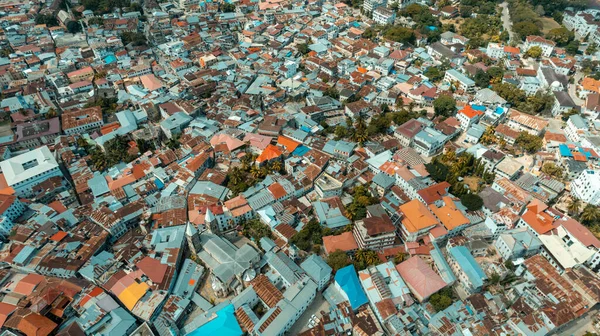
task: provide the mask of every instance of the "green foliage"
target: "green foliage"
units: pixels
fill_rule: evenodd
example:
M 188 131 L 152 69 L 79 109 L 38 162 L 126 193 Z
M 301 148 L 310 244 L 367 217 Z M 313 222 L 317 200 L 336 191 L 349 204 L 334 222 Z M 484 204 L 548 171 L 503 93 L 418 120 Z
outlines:
M 451 116 L 455 114 L 456 106 L 456 100 L 452 96 L 448 95 L 441 95 L 433 101 L 433 105 L 434 109 L 436 115 L 440 115 L 446 117 Z
M 35 23 L 38 24 L 45 24 L 49 27 L 56 26 L 60 25 L 59 24 L 58 20 L 53 15 L 49 14 L 44 15 L 42 14 L 38 14 L 35 18 Z
M 364 269 L 369 266 L 373 266 L 378 264 L 381 262 L 376 252 L 372 250 L 359 249 L 355 254 L 354 258 L 354 262 L 355 268 L 359 271 Z
M 235 4 L 231 3 L 223 3 L 221 6 L 221 11 L 225 13 L 231 12 L 235 12 L 236 8 Z
M 269 238 L 273 238 L 272 232 L 269 226 L 263 223 L 257 218 L 252 219 L 241 223 L 242 229 L 242 234 L 248 238 L 252 240 L 258 244 L 260 244 L 260 239 L 264 237 Z
M 435 310 L 439 312 L 449 307 L 453 303 L 453 299 L 454 295 L 451 288 L 447 287 L 434 294 L 429 298 L 429 301 Z
M 143 33 L 137 32 L 123 32 L 120 37 L 124 45 L 127 45 L 132 42 L 133 46 L 139 46 L 146 45 L 147 41 L 146 37 Z
M 322 93 L 326 96 L 328 96 L 335 99 L 339 99 L 340 95 L 338 90 L 334 87 L 329 87 Z
M 104 19 L 101 17 L 93 17 L 89 19 L 88 22 L 89 25 L 97 25 L 102 26 L 104 23 Z
M 383 30 L 383 34 L 384 38 L 397 42 L 408 44 L 414 44 L 416 40 L 416 37 L 412 29 L 400 26 L 391 26 Z
M 137 139 L 136 142 L 137 145 L 140 152 L 140 153 L 144 153 L 150 150 L 150 151 L 154 151 L 156 149 L 155 148 L 154 144 L 143 139 Z
M 521 39 L 525 39 L 527 36 L 534 35 L 542 35 L 540 27 L 533 22 L 525 21 L 521 22 L 519 22 L 513 25 L 512 29 L 513 29 L 514 33 L 518 35 Z
M 69 33 L 73 34 L 78 33 L 82 31 L 82 27 L 80 23 L 77 21 L 69 21 L 66 26 Z
M 573 55 L 574 55 L 578 54 L 579 50 L 580 43 L 578 40 L 574 40 L 570 42 L 569 42 L 565 48 L 565 50 L 568 54 Z
M 541 57 L 543 51 L 541 47 L 537 46 L 534 46 L 530 48 L 525 52 L 525 57 L 528 57 L 536 59 L 540 57 Z
M 228 171 L 226 180 L 227 182 L 227 187 L 231 190 L 234 195 L 236 195 L 246 190 L 265 178 L 270 173 L 284 173 L 284 168 L 282 162 L 277 160 L 274 160 L 260 167 L 256 166 L 255 163 L 257 156 L 247 152 L 241 159 L 241 166 L 232 168 Z
M 445 72 L 440 70 L 439 67 L 431 66 L 427 68 L 423 74 L 431 80 L 431 81 L 436 82 L 444 78 Z
M 557 45 L 562 47 L 565 46 L 574 39 L 574 33 L 570 31 L 569 31 L 566 27 L 562 26 L 557 28 L 552 29 L 546 34 L 546 38 L 553 41 L 557 43 Z
M 106 13 L 110 12 L 115 8 L 121 8 L 130 6 L 130 0 L 82 0 L 81 3 L 85 8 L 85 9 L 94 11 L 96 13 Z
M 551 111 L 554 99 L 551 93 L 539 91 L 534 95 L 528 97 L 524 91 L 509 83 L 499 83 L 492 86 L 492 90 L 493 90 L 519 111 L 531 114 L 547 113 Z
M 482 41 L 487 42 L 491 37 L 499 34 L 501 26 L 501 21 L 498 16 L 482 15 L 478 15 L 477 17 L 469 18 L 465 19 L 460 28 L 460 34 L 470 39 L 479 39 Z
M 416 4 L 410 4 L 402 11 L 400 13 L 401 16 L 410 17 L 417 24 L 417 28 L 424 28 L 428 26 L 434 26 L 439 27 L 440 25 L 439 19 L 433 16 L 429 10 L 427 6 Z
M 591 55 L 595 54 L 598 50 L 598 48 L 597 44 L 592 42 L 592 43 L 589 44 L 585 51 L 586 56 L 587 55 Z
M 302 44 L 298 44 L 297 47 L 298 51 L 303 55 L 305 55 L 309 53 L 310 51 L 309 47 L 307 43 L 300 43 Z
M 507 269 L 511 271 L 513 271 L 517 268 L 516 267 L 512 261 L 510 260 L 506 260 L 504 264 Z
M 95 101 L 89 102 L 84 106 L 85 108 L 97 106 L 101 107 L 103 114 L 110 114 L 115 113 L 118 106 L 117 103 L 118 102 L 117 98 L 97 98 Z
M 463 5 L 459 7 L 459 10 L 461 17 L 466 18 L 470 17 L 472 15 L 473 11 L 473 7 Z
M 380 134 L 385 134 L 391 124 L 391 119 L 385 114 L 378 114 L 372 118 L 367 128 L 367 134 L 370 136 L 374 136 Z
M 547 15 L 552 15 L 563 12 L 568 7 L 572 7 L 576 10 L 583 9 L 587 8 L 589 2 L 585 0 L 550 0 L 552 1 L 544 0 L 528 0 L 532 5 L 536 7 L 538 6 L 542 6 L 544 10 Z
M 475 75 L 474 78 L 475 84 L 479 87 L 483 88 L 487 88 L 488 87 L 490 83 L 491 77 L 488 73 L 482 70 L 478 70 Z
M 316 219 L 311 219 L 299 232 L 290 239 L 290 242 L 300 249 L 309 252 L 312 250 L 314 244 L 322 244 L 323 228 L 320 224 Z
M 563 169 L 552 162 L 546 162 L 542 167 L 542 172 L 550 176 L 556 178 L 561 179 L 564 175 Z
M 335 272 L 342 268 L 343 268 L 351 264 L 351 261 L 349 257 L 346 253 L 346 252 L 339 250 L 337 250 L 331 253 L 330 253 L 327 259 L 327 263 L 333 270 Z
M 454 195 L 459 197 L 469 192 L 465 184 L 459 181 L 459 177 L 473 176 L 481 178 L 485 183 L 490 184 L 494 181 L 495 175 L 485 170 L 485 165 L 480 159 L 475 160 L 472 154 L 466 153 L 462 153 L 458 155 L 453 151 L 449 151 L 433 158 L 431 162 L 425 165 L 427 170 L 430 174 L 431 178 L 438 182 L 447 181 L 451 186 L 450 192 Z
M 542 147 L 543 143 L 542 138 L 531 134 L 527 132 L 523 131 L 519 135 L 515 141 L 515 146 L 520 148 L 524 151 L 530 154 L 533 154 L 539 151 Z
M 372 40 L 373 39 L 377 36 L 377 32 L 373 27 L 369 27 L 363 32 L 362 36 L 363 38 Z
M 129 148 L 128 139 L 123 136 L 120 135 L 108 141 L 104 145 L 104 152 L 99 146 L 89 150 L 89 145 L 86 144 L 82 147 L 86 148 L 91 155 L 91 160 L 96 170 L 103 171 L 110 167 L 111 167 L 120 162 L 129 162 L 136 159 L 128 153 Z M 82 141 L 82 144 L 86 141 Z
M 475 194 L 468 193 L 463 195 L 460 198 L 461 202 L 468 210 L 472 211 L 476 211 L 480 209 L 483 205 L 483 199 L 479 196 Z
M 366 207 L 375 204 L 379 201 L 374 197 L 372 197 L 370 193 L 367 185 L 358 185 L 353 189 L 352 193 L 353 197 L 353 201 L 347 206 L 346 210 L 348 218 L 352 220 L 357 220 L 362 219 L 366 217 Z

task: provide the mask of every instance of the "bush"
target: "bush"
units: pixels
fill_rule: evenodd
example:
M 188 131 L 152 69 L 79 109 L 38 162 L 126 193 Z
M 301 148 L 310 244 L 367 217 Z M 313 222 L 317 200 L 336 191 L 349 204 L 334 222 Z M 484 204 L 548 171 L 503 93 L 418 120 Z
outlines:
M 468 210 L 472 211 L 476 211 L 480 209 L 483 205 L 483 199 L 479 196 L 475 194 L 468 193 L 460 197 L 461 202 Z

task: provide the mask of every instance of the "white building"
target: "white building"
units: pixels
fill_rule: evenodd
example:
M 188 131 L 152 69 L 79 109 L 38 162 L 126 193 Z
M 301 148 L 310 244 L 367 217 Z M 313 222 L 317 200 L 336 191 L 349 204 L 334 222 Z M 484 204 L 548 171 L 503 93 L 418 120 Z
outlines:
M 577 142 L 581 141 L 581 137 L 588 129 L 587 123 L 581 116 L 577 115 L 571 115 L 568 120 L 565 129 L 565 135 L 570 141 Z
M 20 197 L 33 197 L 32 188 L 42 182 L 52 177 L 59 176 L 63 176 L 58 164 L 54 157 L 46 145 L 30 151 L 24 154 L 11 158 L 0 163 L 0 166 L 6 180 L 7 185 L 15 190 L 15 194 Z
M 600 171 L 596 170 L 585 170 L 571 183 L 571 192 L 573 196 L 583 201 L 583 202 L 595 205 L 600 205 Z
M 10 195 L 0 195 L 0 236 L 3 236 L 5 238 L 9 236 L 12 229 L 14 225 L 14 220 L 21 216 L 24 212 L 26 208 L 24 204 L 20 202 L 16 196 Z
M 444 81 L 451 83 L 458 83 L 458 88 L 466 92 L 472 92 L 475 87 L 475 82 L 469 78 L 465 75 L 454 69 L 451 69 L 445 72 Z
M 526 51 L 535 46 L 542 48 L 542 56 L 546 57 L 550 57 L 552 54 L 556 43 L 550 40 L 544 39 L 543 37 L 537 36 L 531 35 L 533 36 L 527 36 L 523 49 Z
M 372 12 L 377 8 L 386 6 L 387 2 L 386 0 L 365 0 L 363 4 L 363 10 L 368 13 Z
M 384 7 L 377 7 L 373 12 L 373 19 L 377 24 L 384 25 L 393 24 L 396 18 L 396 14 L 395 11 L 390 10 Z

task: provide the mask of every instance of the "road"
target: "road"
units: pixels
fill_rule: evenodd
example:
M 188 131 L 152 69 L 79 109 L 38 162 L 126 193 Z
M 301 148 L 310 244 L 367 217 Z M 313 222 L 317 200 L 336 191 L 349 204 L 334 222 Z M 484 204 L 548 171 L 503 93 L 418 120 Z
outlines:
M 506 1 L 499 5 L 503 8 L 502 11 L 502 16 L 501 18 L 504 30 L 508 31 L 509 35 L 509 39 L 508 43 L 510 44 L 511 42 L 515 40 L 514 32 L 512 30 L 512 23 L 510 19 L 510 16 L 508 8 L 508 4 Z
M 566 327 L 560 328 L 554 332 L 550 333 L 550 335 L 576 336 L 582 336 L 588 331 L 596 333 L 596 331 L 593 326 L 593 319 L 594 315 L 598 313 L 598 309 L 599 308 L 595 307 L 581 317 L 575 320 L 568 323 Z
M 329 303 L 325 299 L 322 293 L 318 292 L 313 302 L 308 306 L 306 310 L 299 318 L 290 329 L 287 333 L 289 335 L 297 335 L 304 331 L 308 329 L 307 325 L 309 322 L 310 318 L 313 314 L 320 318 L 321 318 L 321 311 L 329 312 Z
M 582 73 L 578 71 L 575 75 L 574 78 L 573 84 L 569 84 L 568 91 L 575 104 L 579 106 L 583 106 L 585 103 L 585 101 L 581 99 L 577 96 L 576 88 L 583 75 Z

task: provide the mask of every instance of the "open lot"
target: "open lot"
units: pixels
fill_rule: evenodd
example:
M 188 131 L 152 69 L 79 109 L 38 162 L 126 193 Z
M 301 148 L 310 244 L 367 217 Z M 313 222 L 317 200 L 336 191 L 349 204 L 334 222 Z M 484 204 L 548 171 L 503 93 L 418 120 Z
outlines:
M 543 24 L 543 28 L 542 30 L 544 34 L 546 34 L 551 30 L 555 28 L 559 28 L 560 26 L 554 19 L 546 17 L 542 17 L 540 18 Z

